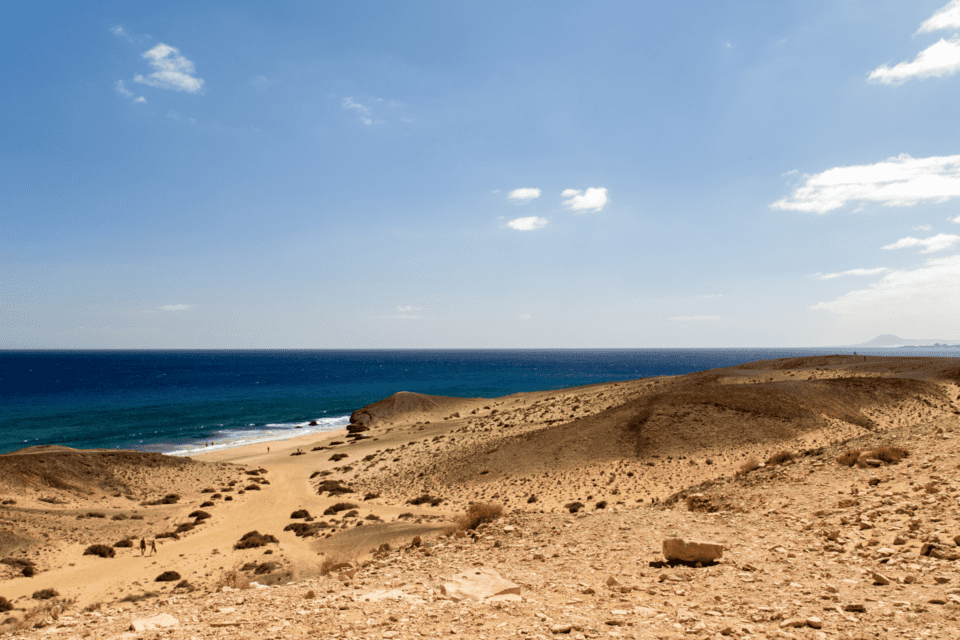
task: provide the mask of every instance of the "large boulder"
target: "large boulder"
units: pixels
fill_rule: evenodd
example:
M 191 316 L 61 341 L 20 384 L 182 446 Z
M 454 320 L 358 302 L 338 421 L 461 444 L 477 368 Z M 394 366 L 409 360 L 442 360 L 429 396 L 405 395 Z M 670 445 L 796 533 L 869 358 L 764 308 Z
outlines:
M 520 596 L 520 586 L 505 579 L 492 569 L 483 567 L 478 567 L 461 573 L 454 576 L 440 586 L 441 593 L 456 601 L 466 600 L 477 601 L 483 601 L 489 598 L 506 599 L 509 595 L 516 599 Z
M 722 557 L 723 545 L 715 543 L 696 541 L 685 541 L 681 538 L 668 538 L 663 541 L 662 545 L 663 555 L 667 561 L 678 561 L 688 563 L 697 563 L 708 564 L 714 562 Z

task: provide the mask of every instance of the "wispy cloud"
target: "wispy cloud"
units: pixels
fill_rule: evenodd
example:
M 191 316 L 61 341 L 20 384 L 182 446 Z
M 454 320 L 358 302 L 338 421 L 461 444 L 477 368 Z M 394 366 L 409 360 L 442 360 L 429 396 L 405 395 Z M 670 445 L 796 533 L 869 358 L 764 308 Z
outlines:
M 956 217 L 949 220 L 949 221 L 955 223 L 960 224 L 960 216 L 958 216 Z
M 418 319 L 421 317 L 416 313 L 422 310 L 422 308 L 411 305 L 398 305 L 396 308 L 397 314 L 378 316 L 382 319 L 403 320 L 413 320 Z
M 177 48 L 161 43 L 141 55 L 156 71 L 146 76 L 139 74 L 134 77 L 134 81 L 148 85 L 156 88 L 169 89 L 191 93 L 202 93 L 204 80 L 197 77 L 194 63 L 182 55 Z
M 343 99 L 342 104 L 343 108 L 357 111 L 358 118 L 366 125 L 372 125 L 373 121 L 371 117 L 371 109 L 367 106 L 361 103 L 356 102 L 352 97 L 347 97 Z
M 580 190 L 570 189 L 566 189 L 561 193 L 561 197 L 566 198 L 564 205 L 575 211 L 600 211 L 608 203 L 607 188 L 588 188 L 585 192 Z
M 937 78 L 952 75 L 960 71 L 960 37 L 956 36 L 948 40 L 942 39 L 920 52 L 912 62 L 903 62 L 891 67 L 883 65 L 871 72 L 868 80 L 889 84 L 900 84 L 912 78 L 924 79 L 933 77 Z
M 678 316 L 667 318 L 668 321 L 683 322 L 688 322 L 711 321 L 721 320 L 722 316 L 710 315 L 693 315 L 689 316 Z
M 932 32 L 945 29 L 951 29 L 960 28 L 960 0 L 953 0 L 940 9 L 930 18 L 923 23 L 916 33 Z
M 960 254 L 942 258 L 932 259 L 919 268 L 892 271 L 868 288 L 852 291 L 835 300 L 818 303 L 811 308 L 830 311 L 839 314 L 866 318 L 901 318 L 906 314 L 918 317 L 935 318 L 940 322 L 950 319 L 956 320 L 960 314 Z
M 850 202 L 876 202 L 886 206 L 912 206 L 922 202 L 945 202 L 960 195 L 960 155 L 923 158 L 916 159 L 906 154 L 876 164 L 832 168 L 821 173 L 806 177 L 805 183 L 794 190 L 791 195 L 772 204 L 773 209 L 804 211 L 825 214 Z
M 886 250 L 891 250 L 914 247 L 923 247 L 922 253 L 932 253 L 950 248 L 955 244 L 960 241 L 960 236 L 956 235 L 942 233 L 925 239 L 920 239 L 912 237 L 905 237 L 892 244 L 881 247 Z
M 510 228 L 521 231 L 530 231 L 542 228 L 548 224 L 548 220 L 541 217 L 532 216 L 519 218 L 509 221 L 507 224 Z
M 127 33 L 123 26 L 119 25 L 110 28 L 111 33 L 120 38 L 122 38 L 130 42 L 134 42 L 133 37 Z
M 142 96 L 134 98 L 134 93 L 127 88 L 123 80 L 117 80 L 114 85 L 114 89 L 116 93 L 124 97 L 131 98 L 133 103 L 147 103 L 146 99 Z
M 194 305 L 186 304 L 170 304 L 166 305 L 163 305 L 158 308 L 163 311 L 174 312 L 179 311 L 183 311 L 191 309 Z
M 508 195 L 508 198 L 520 202 L 526 202 L 540 197 L 542 191 L 538 188 L 520 188 L 512 190 Z
M 867 276 L 878 275 L 889 270 L 885 267 L 878 267 L 869 269 L 861 268 L 853 269 L 841 272 L 830 273 L 819 276 L 821 280 L 827 280 L 839 278 L 845 276 Z

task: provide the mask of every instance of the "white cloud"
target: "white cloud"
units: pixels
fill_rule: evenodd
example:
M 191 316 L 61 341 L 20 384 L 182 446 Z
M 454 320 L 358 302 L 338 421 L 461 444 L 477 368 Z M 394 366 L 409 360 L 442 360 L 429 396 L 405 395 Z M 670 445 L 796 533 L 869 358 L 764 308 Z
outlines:
M 523 202 L 538 198 L 541 194 L 541 190 L 538 188 L 520 188 L 512 190 L 508 195 L 508 198 Z
M 914 226 L 914 230 L 925 231 L 931 231 L 933 226 L 929 225 L 920 225 L 915 227 Z
M 955 244 L 960 241 L 960 236 L 956 235 L 942 233 L 925 239 L 920 239 L 912 237 L 903 238 L 892 244 L 882 247 L 883 249 L 890 250 L 920 246 L 925 247 L 920 253 L 930 253 L 950 248 Z
M 960 0 L 953 0 L 940 9 L 930 18 L 923 23 L 916 33 L 931 32 L 946 29 L 952 29 L 960 27 Z
M 361 122 L 366 125 L 379 124 L 384 124 L 384 120 L 375 118 L 371 106 L 357 101 L 352 97 L 345 97 L 341 104 L 343 108 L 355 111 Z M 392 101 L 387 103 L 381 98 L 372 98 L 367 102 L 371 101 L 376 103 L 380 106 L 396 107 L 403 106 Z
M 588 210 L 599 211 L 608 203 L 607 188 L 589 188 L 584 192 L 573 189 L 566 189 L 561 193 L 561 197 L 566 198 L 564 205 L 576 211 L 584 211 Z
M 820 276 L 820 279 L 825 280 L 835 279 L 844 276 L 867 276 L 876 275 L 888 271 L 888 269 L 884 267 L 880 267 L 876 268 L 866 269 L 863 268 L 853 269 L 842 272 L 831 273 Z
M 667 318 L 667 320 L 679 322 L 687 322 L 710 321 L 722 320 L 722 316 L 710 315 L 699 315 L 695 316 L 679 316 Z
M 134 42 L 133 38 L 129 35 L 121 25 L 116 25 L 110 29 L 111 33 L 118 37 L 126 39 L 129 42 Z
M 903 62 L 891 68 L 885 65 L 880 66 L 870 74 L 869 79 L 887 84 L 899 84 L 913 77 L 921 78 L 940 77 L 952 75 L 960 71 L 960 36 L 956 36 L 949 40 L 942 39 L 919 53 L 913 62 Z
M 960 224 L 960 216 L 958 216 L 948 221 L 955 223 Z
M 116 80 L 114 87 L 116 93 L 125 97 L 133 97 L 134 93 L 127 89 L 123 80 Z
M 885 206 L 912 206 L 925 201 L 944 202 L 960 195 L 960 155 L 948 156 L 938 156 L 916 159 L 906 154 L 876 164 L 833 168 L 818 174 L 807 176 L 804 184 L 794 190 L 790 197 L 779 200 L 771 205 L 775 209 L 803 211 L 825 214 L 852 201 L 867 202 L 877 202 Z
M 127 88 L 123 80 L 117 80 L 114 85 L 115 92 L 122 96 L 132 99 L 135 94 Z M 142 95 L 132 100 L 135 103 L 146 103 L 147 101 Z
M 530 231 L 542 228 L 548 223 L 548 219 L 534 216 L 529 217 L 524 217 L 515 219 L 508 222 L 507 225 L 513 229 L 521 231 Z
M 204 80 L 195 76 L 196 71 L 193 62 L 181 55 L 177 48 L 160 43 L 142 55 L 156 71 L 147 76 L 135 75 L 134 81 L 158 88 L 169 89 L 191 93 L 198 93 L 202 92 Z
M 401 320 L 413 320 L 418 319 L 421 317 L 415 313 L 422 310 L 422 308 L 411 305 L 398 305 L 396 308 L 398 314 L 394 315 L 390 315 L 378 316 L 382 319 Z
M 396 308 L 398 312 L 403 313 L 410 313 L 419 311 L 423 308 L 417 307 L 410 305 L 398 305 Z
M 816 304 L 812 308 L 865 319 L 888 319 L 899 323 L 906 315 L 921 320 L 935 319 L 939 322 L 960 319 L 960 254 L 942 258 L 932 259 L 920 268 L 892 271 L 868 288 L 852 291 L 835 300 Z
M 186 304 L 169 304 L 158 307 L 164 311 L 171 311 L 171 312 L 188 310 L 192 308 L 194 305 Z

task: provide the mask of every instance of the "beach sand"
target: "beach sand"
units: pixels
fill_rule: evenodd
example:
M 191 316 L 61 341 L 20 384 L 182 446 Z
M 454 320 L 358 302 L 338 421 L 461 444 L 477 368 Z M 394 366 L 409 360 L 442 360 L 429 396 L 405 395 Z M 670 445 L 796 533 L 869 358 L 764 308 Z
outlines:
M 165 612 L 179 619 L 169 637 L 312 634 L 322 632 L 360 637 L 556 635 L 666 637 L 787 633 L 789 637 L 886 631 L 948 633 L 960 605 L 952 555 L 960 544 L 957 494 L 960 363 L 955 359 L 838 356 L 764 362 L 692 374 L 482 399 L 437 399 L 410 393 L 371 408 L 369 428 L 357 442 L 344 430 L 202 453 L 187 460 L 149 454 L 38 448 L 0 457 L 0 557 L 0 594 L 14 605 L 6 627 L 61 627 L 64 637 L 120 634 L 132 619 Z M 454 574 L 483 565 L 519 586 L 520 596 L 466 604 L 444 594 L 440 586 Z M 673 535 L 717 541 L 727 547 L 722 564 L 701 568 L 651 568 L 664 537 Z M 833 460 L 850 448 L 871 449 L 883 445 L 904 447 L 910 455 L 896 465 L 864 459 L 863 468 L 840 466 Z M 477 530 L 450 535 L 470 503 L 502 504 L 504 517 Z M 153 538 L 181 527 L 179 538 L 159 538 L 156 555 L 142 556 L 138 547 L 118 547 L 112 559 L 82 554 L 89 545 Z M 261 547 L 234 549 L 243 535 L 254 530 L 278 539 Z M 785 450 L 796 459 L 737 475 L 739 471 Z M 60 600 L 35 600 L 31 594 L 47 588 L 57 590 Z M 305 522 L 314 535 L 299 537 L 286 526 Z M 251 580 L 271 588 L 231 591 Z M 323 513 L 338 502 L 353 505 L 331 516 Z M 173 582 L 154 581 L 167 570 L 180 574 Z M 892 584 L 875 587 L 873 573 L 882 573 Z M 175 504 L 145 505 L 177 493 Z M 290 518 L 298 509 L 309 511 L 312 521 Z M 21 576 L 25 560 L 34 565 L 33 577 Z M 210 515 L 192 526 L 197 510 Z

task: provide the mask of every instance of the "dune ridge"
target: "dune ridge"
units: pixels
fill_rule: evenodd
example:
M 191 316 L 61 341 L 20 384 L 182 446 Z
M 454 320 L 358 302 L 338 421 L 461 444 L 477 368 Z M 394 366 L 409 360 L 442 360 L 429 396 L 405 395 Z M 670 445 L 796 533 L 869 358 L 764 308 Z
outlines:
M 682 376 L 635 380 L 485 399 L 445 398 L 402 392 L 354 412 L 356 430 L 312 435 L 267 445 L 253 445 L 181 459 L 155 454 L 40 448 L 0 456 L 0 595 L 13 603 L 5 627 L 32 635 L 36 623 L 74 633 L 119 634 L 136 616 L 167 612 L 179 618 L 169 637 L 213 636 L 230 625 L 239 634 L 331 633 L 373 638 L 423 635 L 637 637 L 735 636 L 872 633 L 949 634 L 960 600 L 951 578 L 959 540 L 956 428 L 960 425 L 960 368 L 956 359 L 834 356 L 759 362 Z M 457 604 L 441 588 L 443 581 L 480 562 L 520 589 L 514 599 Z M 727 547 L 721 564 L 700 569 L 664 570 L 658 544 L 672 534 L 717 541 Z M 473 503 L 498 503 L 505 508 L 501 520 L 450 536 L 465 510 Z M 82 555 L 87 546 L 160 536 L 157 555 L 142 557 L 137 546 L 116 546 L 113 559 Z M 893 464 L 866 454 L 882 447 L 900 447 L 907 456 Z M 866 453 L 853 467 L 835 461 L 851 448 Z M 53 601 L 35 601 L 30 595 L 49 586 L 61 594 Z M 256 528 L 266 543 L 245 548 L 239 541 Z M 222 589 L 252 581 L 276 586 L 239 592 Z M 180 582 L 154 582 L 163 572 L 177 572 Z M 27 561 L 35 575 L 21 575 Z

